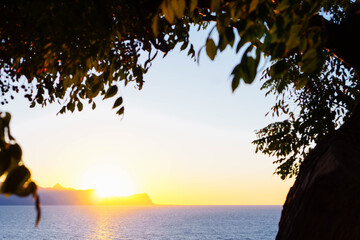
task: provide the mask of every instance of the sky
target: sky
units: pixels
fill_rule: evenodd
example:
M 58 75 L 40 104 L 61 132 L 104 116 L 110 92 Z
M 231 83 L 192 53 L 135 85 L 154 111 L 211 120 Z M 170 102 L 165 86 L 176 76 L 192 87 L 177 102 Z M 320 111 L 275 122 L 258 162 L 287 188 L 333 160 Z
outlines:
M 264 117 L 274 103 L 274 97 L 265 97 L 265 92 L 259 90 L 262 83 L 258 79 L 251 85 L 240 84 L 239 89 L 232 93 L 230 73 L 240 58 L 232 49 L 227 49 L 212 61 L 202 52 L 199 65 L 176 48 L 165 57 L 156 59 L 145 78 L 145 83 L 141 92 L 130 84 L 119 92 L 124 97 L 125 115 L 120 118 L 111 108 L 116 98 L 105 100 L 97 99 L 97 108 L 93 110 L 85 104 L 84 111 L 56 115 L 62 106 L 54 104 L 44 108 L 38 107 L 30 109 L 27 100 L 18 96 L 1 110 L 12 113 L 11 131 L 23 150 L 23 160 L 32 172 L 32 177 L 41 187 L 50 187 L 58 183 L 65 187 L 80 189 L 97 188 L 107 188 L 120 195 L 127 195 L 137 193 L 147 193 L 155 204 L 206 205 L 282 205 L 293 180 L 282 181 L 279 176 L 273 174 L 275 167 L 272 163 L 275 159 L 255 152 L 255 146 L 250 143 L 256 138 L 254 131 L 265 126 L 274 120 L 269 116 Z M 191 38 L 197 49 L 205 43 L 206 33 L 191 31 Z

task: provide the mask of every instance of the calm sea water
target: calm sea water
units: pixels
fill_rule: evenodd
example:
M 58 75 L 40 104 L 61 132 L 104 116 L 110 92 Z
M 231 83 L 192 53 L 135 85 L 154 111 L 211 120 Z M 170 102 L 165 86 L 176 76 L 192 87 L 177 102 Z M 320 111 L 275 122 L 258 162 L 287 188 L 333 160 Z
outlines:
M 0 239 L 120 239 L 179 240 L 204 240 L 208 239 L 225 240 L 241 239 L 248 240 L 254 239 L 265 240 L 275 238 L 281 211 L 281 206 L 166 206 L 142 207 L 98 206 L 42 206 L 42 219 L 38 228 L 34 228 L 35 216 L 34 206 L 0 206 Z

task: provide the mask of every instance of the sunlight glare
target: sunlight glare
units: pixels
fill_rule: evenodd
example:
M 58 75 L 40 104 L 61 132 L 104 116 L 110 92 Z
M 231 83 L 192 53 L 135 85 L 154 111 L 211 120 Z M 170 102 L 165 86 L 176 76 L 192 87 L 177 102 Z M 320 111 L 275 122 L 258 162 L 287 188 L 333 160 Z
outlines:
M 125 173 L 115 166 L 107 165 L 97 165 L 87 171 L 84 177 L 83 181 L 82 188 L 95 189 L 98 196 L 102 198 L 109 197 L 114 197 L 129 196 L 135 193 L 134 187 L 130 177 Z

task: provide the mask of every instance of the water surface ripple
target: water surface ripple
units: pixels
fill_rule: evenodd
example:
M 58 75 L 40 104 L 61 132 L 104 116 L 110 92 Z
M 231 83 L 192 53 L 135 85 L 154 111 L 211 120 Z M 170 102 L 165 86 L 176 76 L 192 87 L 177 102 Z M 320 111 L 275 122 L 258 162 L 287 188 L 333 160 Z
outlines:
M 38 228 L 34 228 L 35 216 L 35 210 L 33 206 L 0 206 L 0 239 L 108 239 L 131 240 L 145 239 L 150 240 L 255 240 L 269 240 L 275 238 L 281 211 L 281 206 L 166 206 L 144 207 L 98 206 L 42 206 L 42 219 Z

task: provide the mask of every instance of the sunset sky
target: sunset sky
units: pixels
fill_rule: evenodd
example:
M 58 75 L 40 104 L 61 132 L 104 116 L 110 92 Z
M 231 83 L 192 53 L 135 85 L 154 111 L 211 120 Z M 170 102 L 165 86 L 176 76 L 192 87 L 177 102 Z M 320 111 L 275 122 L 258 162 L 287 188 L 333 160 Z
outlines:
M 146 76 L 143 90 L 137 91 L 132 84 L 122 89 L 121 93 L 124 98 L 126 112 L 123 117 L 117 116 L 111 108 L 115 99 L 96 101 L 98 108 L 93 111 L 86 105 L 83 111 L 55 116 L 61 106 L 56 104 L 42 108 L 30 109 L 26 100 L 18 96 L 13 102 L 2 108 L 12 114 L 11 131 L 23 149 L 23 161 L 31 169 L 34 179 L 40 186 L 49 187 L 59 182 L 62 186 L 83 189 L 101 187 L 102 182 L 110 180 L 114 182 L 113 191 L 122 195 L 147 192 L 155 204 L 283 204 L 292 180 L 283 181 L 273 173 L 275 166 L 269 157 L 255 153 L 255 147 L 250 142 L 255 139 L 254 130 L 261 128 L 272 121 L 271 117 L 264 117 L 274 102 L 274 97 L 264 97 L 265 92 L 260 92 L 260 81 L 250 85 L 241 84 L 238 90 L 232 95 L 230 76 L 231 71 L 240 58 L 229 49 L 215 58 L 213 62 L 202 52 L 199 65 L 176 48 L 167 57 L 157 59 Z M 199 48 L 205 41 L 205 34 L 194 33 L 193 40 Z

